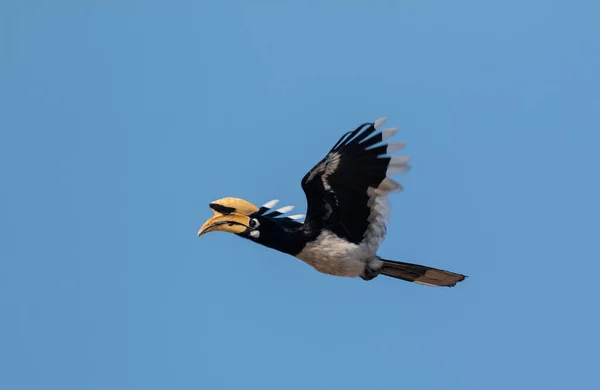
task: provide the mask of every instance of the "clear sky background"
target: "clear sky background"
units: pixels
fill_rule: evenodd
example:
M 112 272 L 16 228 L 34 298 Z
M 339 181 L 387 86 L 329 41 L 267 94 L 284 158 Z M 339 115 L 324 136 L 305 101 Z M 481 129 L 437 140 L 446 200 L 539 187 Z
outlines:
M 0 11 L 0 389 L 533 389 L 595 388 L 600 357 L 599 251 L 600 7 L 597 1 L 295 1 L 73 1 L 3 0 Z M 228 195 L 261 204 L 275 197 L 303 212 L 306 202 L 299 181 L 345 131 L 384 115 L 400 130 L 395 140 L 405 141 L 415 169 L 399 178 L 406 191 L 392 195 L 393 215 L 380 255 L 387 258 L 427 264 L 467 274 L 471 277 L 453 289 L 433 289 L 382 277 L 370 282 L 322 275 L 295 259 L 224 233 L 196 238 L 197 229 L 211 215 L 208 202 Z

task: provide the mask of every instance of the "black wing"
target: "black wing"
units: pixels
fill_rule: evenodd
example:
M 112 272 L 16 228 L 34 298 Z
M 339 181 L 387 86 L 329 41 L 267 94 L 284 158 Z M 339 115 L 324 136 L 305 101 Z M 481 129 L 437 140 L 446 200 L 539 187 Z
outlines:
M 390 173 L 401 173 L 410 170 L 409 157 L 384 157 L 391 152 L 402 149 L 404 143 L 394 143 L 377 145 L 395 133 L 396 129 L 391 129 L 380 132 L 376 131 L 385 121 L 385 117 L 373 123 L 366 123 L 341 137 L 330 151 L 302 180 L 302 187 L 306 195 L 308 208 L 305 223 L 306 228 L 316 231 L 326 228 L 343 238 L 355 243 L 361 242 L 371 222 L 370 218 L 373 205 L 373 196 L 384 195 L 391 191 L 401 189 L 400 185 L 386 176 Z

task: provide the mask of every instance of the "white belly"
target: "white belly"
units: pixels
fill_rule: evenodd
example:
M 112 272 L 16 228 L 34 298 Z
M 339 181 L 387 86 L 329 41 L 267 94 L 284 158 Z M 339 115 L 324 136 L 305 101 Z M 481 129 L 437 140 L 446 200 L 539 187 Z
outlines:
M 322 273 L 339 276 L 356 277 L 363 274 L 366 265 L 374 261 L 379 262 L 375 253 L 369 245 L 363 244 L 357 245 L 346 241 L 328 231 L 323 231 L 314 242 L 309 243 L 305 247 L 296 257 L 302 260 Z

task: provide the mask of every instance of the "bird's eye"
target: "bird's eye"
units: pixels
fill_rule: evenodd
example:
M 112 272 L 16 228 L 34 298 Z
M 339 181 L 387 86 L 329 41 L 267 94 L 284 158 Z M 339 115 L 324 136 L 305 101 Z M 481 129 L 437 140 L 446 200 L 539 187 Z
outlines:
M 250 227 L 255 229 L 255 228 L 259 227 L 260 223 L 259 222 L 256 218 L 254 218 L 250 220 L 249 225 Z

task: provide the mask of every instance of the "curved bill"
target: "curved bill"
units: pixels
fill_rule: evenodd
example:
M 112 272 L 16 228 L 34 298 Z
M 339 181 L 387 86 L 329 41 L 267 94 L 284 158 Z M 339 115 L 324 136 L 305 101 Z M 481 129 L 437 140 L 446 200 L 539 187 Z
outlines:
M 248 216 L 232 213 L 233 214 L 221 215 L 216 215 L 205 222 L 198 232 L 198 236 L 211 232 L 218 231 L 228 232 L 236 234 L 244 232 L 249 226 L 250 219 Z

